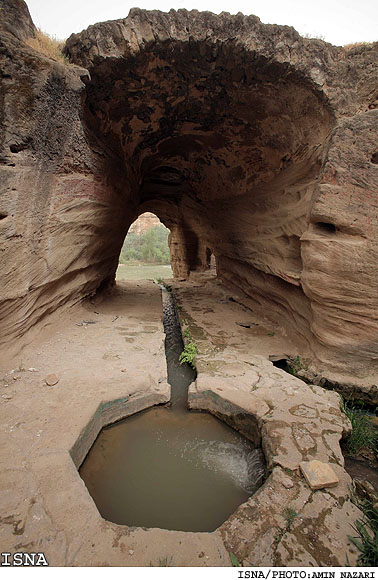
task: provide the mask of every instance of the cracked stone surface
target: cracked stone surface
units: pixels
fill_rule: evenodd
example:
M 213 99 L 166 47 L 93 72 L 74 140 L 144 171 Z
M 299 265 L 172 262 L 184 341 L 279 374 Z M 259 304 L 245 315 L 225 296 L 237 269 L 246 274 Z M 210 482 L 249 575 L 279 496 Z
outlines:
M 246 312 L 242 305 L 224 299 L 228 292 L 212 279 L 193 285 L 177 284 L 175 291 L 182 319 L 190 320 L 190 330 L 199 336 L 198 379 L 190 388 L 189 400 L 192 407 L 208 409 L 231 425 L 236 411 L 239 430 L 263 446 L 270 474 L 263 486 L 214 533 L 190 533 L 119 526 L 102 519 L 77 470 L 102 424 L 169 399 L 163 343 L 161 295 L 158 287 L 149 282 L 121 283 L 113 293 L 99 301 L 76 306 L 63 316 L 56 314 L 49 328 L 29 336 L 20 357 L 1 361 L 2 392 L 11 393 L 12 399 L 1 399 L 1 511 L 0 542 L 5 551 L 44 551 L 49 564 L 57 566 L 148 566 L 167 556 L 178 566 L 230 566 L 229 551 L 234 552 L 245 565 L 346 565 L 346 554 L 353 565 L 357 556 L 347 537 L 360 513 L 350 500 L 350 478 L 344 471 L 339 439 L 350 428 L 338 405 L 338 395 L 306 384 L 274 367 L 267 357 L 273 351 L 289 344 L 277 328 L 274 337 L 267 334 L 263 319 L 254 318 L 258 325 L 247 329 L 231 323 Z M 339 479 L 338 487 L 313 492 L 300 476 L 299 462 L 315 458 L 330 462 Z M 59 383 L 51 388 L 43 379 L 52 370 L 60 377 Z M 292 521 L 285 511 L 285 506 L 296 512 Z M 222 364 L 229 365 L 227 375 L 222 376 Z M 95 324 L 79 325 L 86 320 L 94 320 Z M 212 341 L 221 333 L 223 342 Z M 118 357 L 102 357 L 110 352 Z
M 158 565 L 159 559 L 173 556 L 173 564 L 179 566 L 230 566 L 229 557 L 219 534 L 197 534 L 155 529 L 146 530 L 119 526 L 102 519 L 77 470 L 101 426 L 88 427 L 99 408 L 105 408 L 104 420 L 105 424 L 154 404 L 165 403 L 170 397 L 170 388 L 166 381 L 166 366 L 160 289 L 150 282 L 136 282 L 120 285 L 114 293 L 99 303 L 75 307 L 63 316 L 57 315 L 48 330 L 30 335 L 20 357 L 1 359 L 1 391 L 12 395 L 11 400 L 1 399 L 1 424 L 0 428 L 1 454 L 0 504 L 1 510 L 0 543 L 3 551 L 43 551 L 51 566 L 141 566 Z M 43 378 L 54 370 L 61 379 L 55 386 L 47 386 Z M 79 325 L 84 320 L 93 320 L 95 324 Z M 131 343 L 127 340 L 131 335 L 136 340 Z
M 354 534 L 352 526 L 361 513 L 351 501 L 351 479 L 344 469 L 344 461 L 339 443 L 342 437 L 350 431 L 349 421 L 340 410 L 340 398 L 338 394 L 306 383 L 274 366 L 267 358 L 274 353 L 290 351 L 291 345 L 278 329 L 272 337 L 264 320 L 259 320 L 254 313 L 235 301 L 235 297 L 212 277 L 198 277 L 195 283 L 173 283 L 182 324 L 195 339 L 199 352 L 196 361 L 199 376 L 189 389 L 189 405 L 195 409 L 208 409 L 231 425 L 238 424 L 247 436 L 262 443 L 270 475 L 262 487 L 220 527 L 226 547 L 246 566 L 346 566 L 348 557 L 352 566 L 356 561 L 356 550 L 347 537 Z M 335 487 L 314 492 L 305 481 L 300 471 L 300 463 L 314 460 L 329 463 L 340 483 Z M 246 329 L 235 324 L 246 311 L 258 324 Z M 216 339 L 224 330 L 227 337 L 220 346 Z M 288 509 L 293 511 L 293 521 L 287 514 Z M 223 369 L 232 368 L 232 373 L 224 374 Z M 247 414 L 244 420 L 240 418 L 243 412 Z
M 301 462 L 300 465 L 301 470 L 309 486 L 314 490 L 337 486 L 339 482 L 338 478 L 330 465 L 317 460 L 313 460 L 308 462 Z
M 24 1 L 0 0 L 1 131 L 0 138 L 0 317 L 3 383 L 2 406 L 2 546 L 7 550 L 41 548 L 55 565 L 119 565 L 156 562 L 165 550 L 177 555 L 177 565 L 230 565 L 226 550 L 231 550 L 245 563 L 345 565 L 346 553 L 352 565 L 357 558 L 346 538 L 358 511 L 350 501 L 339 441 L 350 428 L 339 408 L 337 395 L 274 368 L 267 357 L 286 354 L 309 360 L 309 375 L 335 380 L 343 391 L 377 404 L 377 191 L 377 43 L 348 50 L 299 36 L 292 28 L 262 24 L 255 16 L 173 11 L 167 14 L 134 9 L 126 19 L 99 24 L 69 38 L 64 49 L 72 64 L 63 64 L 34 51 L 27 42 L 36 32 Z M 170 248 L 174 275 L 190 281 L 176 289 L 190 330 L 199 347 L 198 378 L 190 393 L 192 406 L 209 408 L 231 422 L 236 409 L 240 428 L 263 445 L 271 475 L 264 486 L 214 535 L 123 529 L 101 520 L 79 477 L 68 452 L 104 402 L 115 400 L 133 410 L 168 399 L 158 290 L 145 285 L 123 288 L 94 312 L 79 301 L 112 287 L 124 236 L 136 216 L 152 211 L 171 229 Z M 299 462 L 316 459 L 332 464 L 340 482 L 334 490 L 311 492 L 298 476 Z M 196 282 L 196 272 L 207 270 L 211 253 L 215 256 L 218 275 L 234 293 L 233 303 L 215 282 Z M 291 520 L 275 510 L 286 503 L 298 514 Z M 49 387 L 43 378 L 55 373 L 60 381 Z
M 113 282 L 122 243 L 131 223 L 143 212 L 153 212 L 171 229 L 170 248 L 173 271 L 179 279 L 208 268 L 211 254 L 216 258 L 218 276 L 249 299 L 254 308 L 284 329 L 301 357 L 312 360 L 311 371 L 338 382 L 346 393 L 356 392 L 372 404 L 377 404 L 377 279 L 376 275 L 377 233 L 377 43 L 347 50 L 316 39 L 304 39 L 291 27 L 262 24 L 257 17 L 181 10 L 166 13 L 133 9 L 125 19 L 93 25 L 68 39 L 64 50 L 72 63 L 64 64 L 35 51 L 27 42 L 36 32 L 24 1 L 1 0 L 0 44 L 1 90 L 0 183 L 0 255 L 2 274 L 0 286 L 0 340 L 8 345 L 35 325 L 44 324 L 50 312 L 65 308 Z

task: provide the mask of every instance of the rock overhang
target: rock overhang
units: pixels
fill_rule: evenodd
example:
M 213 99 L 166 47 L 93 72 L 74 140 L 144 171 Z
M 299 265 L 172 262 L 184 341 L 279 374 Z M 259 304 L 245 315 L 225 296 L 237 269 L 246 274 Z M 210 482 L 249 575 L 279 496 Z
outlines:
M 253 16 L 177 11 L 166 13 L 134 9 L 126 19 L 94 25 L 67 40 L 65 51 L 81 68 L 59 64 L 31 50 L 4 21 L 3 41 L 18 57 L 4 59 L 6 98 L 3 104 L 4 136 L 1 155 L 5 189 L 0 206 L 5 262 L 9 264 L 23 254 L 35 257 L 35 268 L 5 268 L 4 305 L 4 334 L 13 337 L 29 329 L 55 307 L 63 307 L 113 282 L 120 247 L 130 223 L 143 211 L 154 211 L 171 230 L 171 257 L 175 275 L 186 279 L 193 271 L 206 269 L 209 252 L 215 254 L 219 278 L 241 290 L 286 327 L 302 351 L 321 372 L 370 385 L 376 353 L 372 314 L 376 306 L 376 284 L 372 260 L 376 247 L 376 145 L 372 138 L 377 122 L 374 67 L 377 43 L 348 50 L 313 39 L 302 39 L 292 28 L 263 24 Z M 32 22 L 23 14 L 27 33 L 33 36 Z M 345 263 L 352 263 L 352 275 L 345 280 Z M 14 117 L 22 104 L 30 114 Z M 365 304 L 357 304 L 356 296 L 367 293 Z M 319 229 L 326 222 L 335 228 L 334 232 Z M 30 236 L 30 231 L 36 232 L 37 246 Z M 6 242 L 14 238 L 14 251 Z M 82 67 L 89 69 L 91 81 Z

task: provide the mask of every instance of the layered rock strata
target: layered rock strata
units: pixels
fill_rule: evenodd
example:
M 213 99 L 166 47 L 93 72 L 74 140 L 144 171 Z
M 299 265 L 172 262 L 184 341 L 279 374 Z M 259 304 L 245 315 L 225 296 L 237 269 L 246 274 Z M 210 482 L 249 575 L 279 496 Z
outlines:
M 3 19 L 1 36 L 2 100 L 1 176 L 3 187 L 0 200 L 3 277 L 1 294 L 2 340 L 19 336 L 52 310 L 91 294 L 113 280 L 121 244 L 131 223 L 144 211 L 154 212 L 171 231 L 170 246 L 174 276 L 186 278 L 194 271 L 207 269 L 211 253 L 216 259 L 218 276 L 241 292 L 253 307 L 269 314 L 297 344 L 298 351 L 319 373 L 371 386 L 377 358 L 377 209 L 378 181 L 376 136 L 378 127 L 377 44 L 346 49 L 317 40 L 301 38 L 292 28 L 263 24 L 253 16 L 177 11 L 166 13 L 133 9 L 126 19 L 96 25 L 68 39 L 64 52 L 73 64 L 64 65 L 40 55 L 27 45 L 27 36 L 33 34 L 33 25 L 21 0 L 17 4 L 20 23 L 16 26 L 9 0 L 2 0 Z

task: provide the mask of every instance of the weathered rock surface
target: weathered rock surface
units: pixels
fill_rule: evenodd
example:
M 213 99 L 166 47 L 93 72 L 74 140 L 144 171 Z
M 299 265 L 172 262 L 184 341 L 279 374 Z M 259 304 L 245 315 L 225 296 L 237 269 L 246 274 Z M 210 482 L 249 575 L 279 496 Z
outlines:
M 330 465 L 326 463 L 315 460 L 305 462 L 301 462 L 300 465 L 301 470 L 309 486 L 314 490 L 337 486 L 339 479 Z
M 372 374 L 378 357 L 376 328 L 377 298 L 376 258 L 377 237 L 377 44 L 347 50 L 316 40 L 302 39 L 293 28 L 262 24 L 258 17 L 181 11 L 165 13 L 133 9 L 126 19 L 94 25 L 67 41 L 65 50 L 71 61 L 90 70 L 58 63 L 32 50 L 25 41 L 35 30 L 24 1 L 1 0 L 0 63 L 1 67 L 0 210 L 0 235 L 2 271 L 0 317 L 3 342 L 19 336 L 50 312 L 90 294 L 113 281 L 122 240 L 134 219 L 145 211 L 154 212 L 171 230 L 170 245 L 174 275 L 185 279 L 193 270 L 207 269 L 212 253 L 216 258 L 218 275 L 288 331 L 302 356 L 309 356 L 315 369 L 326 375 L 377 388 Z
M 144 234 L 150 229 L 161 224 L 160 220 L 154 214 L 150 212 L 146 212 L 138 217 L 138 219 L 130 226 L 129 233 Z
M 0 470 L 0 503 L 1 511 L 0 544 L 3 551 L 13 553 L 24 549 L 29 552 L 43 552 L 50 566 L 157 566 L 165 556 L 176 566 L 229 566 L 230 561 L 219 532 L 213 534 L 174 532 L 168 530 L 132 528 L 111 523 L 101 517 L 77 469 L 103 425 L 155 404 L 168 402 L 171 390 L 166 381 L 166 363 L 164 349 L 164 334 L 161 319 L 161 293 L 158 287 L 148 282 L 123 285 L 96 306 L 88 304 L 76 306 L 40 334 L 23 352 L 25 368 L 38 362 L 38 372 L 22 372 L 20 380 L 12 381 L 11 396 L 7 399 L 0 398 Z M 0 365 L 0 389 L 10 381 L 11 371 L 20 360 L 2 359 Z M 43 380 L 53 365 L 60 377 L 57 388 L 47 388 Z M 93 309 L 98 312 L 96 325 L 76 326 L 77 322 L 93 316 Z M 102 356 L 110 350 L 119 357 L 110 359 Z M 129 368 L 127 374 L 121 372 L 126 363 Z M 131 336 L 136 342 L 129 342 Z
M 253 316 L 255 326 L 244 328 L 234 324 L 243 317 L 244 307 L 232 301 L 224 301 L 221 285 L 215 282 L 198 285 L 196 294 L 183 284 L 177 291 L 177 299 L 184 307 L 181 314 L 188 322 L 199 348 L 197 383 L 190 388 L 191 406 L 210 410 L 231 424 L 237 411 L 237 423 L 251 437 L 262 441 L 270 475 L 259 490 L 214 533 L 193 533 L 154 529 L 132 528 L 111 523 L 101 517 L 77 470 L 102 426 L 154 404 L 164 403 L 169 400 L 159 288 L 148 282 L 124 282 L 109 295 L 94 304 L 77 305 L 44 330 L 23 352 L 24 368 L 39 368 L 34 372 L 12 370 L 19 365 L 19 358 L 4 361 L 0 367 L 0 387 L 7 395 L 1 398 L 0 441 L 0 498 L 1 514 L 0 539 L 2 550 L 13 553 L 22 545 L 35 552 L 43 551 L 50 566 L 139 566 L 158 565 L 159 559 L 172 557 L 174 566 L 230 566 L 229 551 L 233 551 L 244 565 L 317 566 L 337 566 L 354 565 L 357 555 L 348 539 L 354 533 L 351 526 L 362 514 L 350 501 L 350 479 L 344 470 L 339 443 L 341 436 L 349 430 L 348 420 L 340 412 L 338 395 L 309 385 L 275 367 L 267 359 L 267 354 L 286 345 L 290 351 L 291 345 L 278 332 L 270 336 L 263 320 Z M 339 480 L 337 487 L 313 492 L 299 476 L 299 462 L 314 459 L 330 462 Z M 53 367 L 61 380 L 56 388 L 45 387 L 44 379 Z M 79 322 L 94 317 L 97 324 L 78 326 Z M 232 330 L 229 340 L 225 338 L 232 321 Z
M 91 293 L 107 278 L 112 279 L 118 262 L 118 254 L 124 235 L 117 227 L 121 215 L 124 220 L 124 201 L 119 191 L 124 179 L 115 166 L 111 178 L 101 171 L 101 158 L 88 147 L 80 118 L 83 78 L 88 78 L 88 71 L 75 66 L 66 66 L 34 51 L 24 40 L 34 29 L 24 2 L 15 3 L 1 0 L 1 15 L 7 14 L 9 18 L 0 18 L 0 48 L 1 88 L 0 111 L 1 128 L 0 139 L 0 259 L 1 267 L 0 308 L 1 342 L 5 344 L 24 333 L 46 315 Z M 13 28 L 18 22 L 13 16 L 17 4 L 24 7 L 22 34 L 14 36 Z
M 340 398 L 337 393 L 326 391 L 317 386 L 310 385 L 274 366 L 268 359 L 268 355 L 285 345 L 289 352 L 292 347 L 278 332 L 271 336 L 263 320 L 251 314 L 257 324 L 248 329 L 236 325 L 243 311 L 241 305 L 223 299 L 224 293 L 221 285 L 213 280 L 203 281 L 197 280 L 195 288 L 175 282 L 175 295 L 180 308 L 180 318 L 197 345 L 199 353 L 196 359 L 198 377 L 189 389 L 189 406 L 195 409 L 207 409 L 231 425 L 235 426 L 257 443 L 261 442 L 270 474 L 263 486 L 220 527 L 226 547 L 246 566 L 343 566 L 355 563 L 357 554 L 347 535 L 354 535 L 352 526 L 361 513 L 351 500 L 351 479 L 344 469 L 344 461 L 340 447 L 340 439 L 349 433 L 350 424 L 340 409 Z M 335 477 L 325 483 L 338 485 L 315 491 L 301 478 L 300 467 L 303 463 L 329 465 Z M 224 328 L 231 329 L 226 335 Z

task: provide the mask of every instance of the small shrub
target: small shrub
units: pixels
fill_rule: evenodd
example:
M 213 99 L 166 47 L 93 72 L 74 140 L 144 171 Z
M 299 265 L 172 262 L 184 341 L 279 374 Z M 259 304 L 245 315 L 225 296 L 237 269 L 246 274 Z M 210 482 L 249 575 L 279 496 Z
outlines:
M 198 354 L 198 350 L 196 345 L 192 340 L 186 344 L 185 345 L 184 349 L 182 352 L 179 357 L 179 363 L 182 364 L 186 363 L 190 364 L 194 369 L 195 367 L 194 363 L 196 355 Z
M 157 565 L 159 567 L 169 567 L 173 566 L 173 556 L 170 556 L 168 559 L 168 556 L 166 556 L 162 558 L 159 558 Z M 154 567 L 155 566 L 150 560 L 150 567 Z
M 316 40 L 320 40 L 325 41 L 325 37 L 322 35 L 309 33 L 305 32 L 306 33 L 301 34 L 302 37 L 308 39 Z
M 364 514 L 362 520 L 357 520 L 355 523 L 354 529 L 357 533 L 357 537 L 349 537 L 353 544 L 359 549 L 360 553 L 357 563 L 358 566 L 369 567 L 374 567 L 378 566 L 378 511 L 377 504 L 373 505 L 369 502 L 365 502 L 358 505 Z
M 343 402 L 341 407 L 343 412 L 344 412 L 351 422 L 352 426 L 352 432 L 346 442 L 346 450 L 349 455 L 357 455 L 364 449 L 369 449 L 377 453 L 378 449 L 378 434 L 376 430 L 369 420 L 367 416 L 356 410 L 354 406 L 350 407 L 346 402 Z
M 52 37 L 46 33 L 39 29 L 36 30 L 35 38 L 31 38 L 27 40 L 27 44 L 32 48 L 48 57 L 61 62 L 65 64 L 69 64 L 69 60 L 63 55 L 62 50 L 64 43 L 64 41 Z

